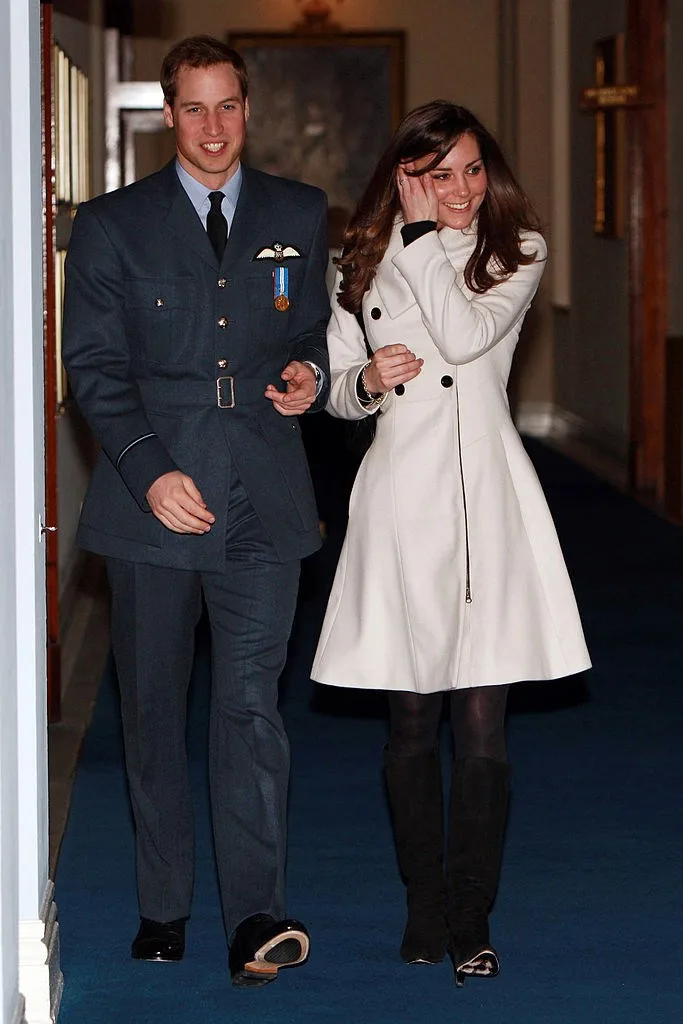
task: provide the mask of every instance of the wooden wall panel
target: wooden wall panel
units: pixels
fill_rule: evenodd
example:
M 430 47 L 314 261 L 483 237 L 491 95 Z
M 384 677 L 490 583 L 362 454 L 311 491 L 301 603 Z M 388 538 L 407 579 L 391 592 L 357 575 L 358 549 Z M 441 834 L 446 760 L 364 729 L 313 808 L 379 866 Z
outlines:
M 667 313 L 667 121 L 666 66 L 667 0 L 628 0 L 627 56 L 628 78 L 639 85 L 647 104 L 629 114 L 630 274 L 630 320 L 631 342 L 630 396 L 631 474 L 632 484 L 637 493 L 660 509 L 664 509 L 666 485 L 665 468 L 666 352 Z

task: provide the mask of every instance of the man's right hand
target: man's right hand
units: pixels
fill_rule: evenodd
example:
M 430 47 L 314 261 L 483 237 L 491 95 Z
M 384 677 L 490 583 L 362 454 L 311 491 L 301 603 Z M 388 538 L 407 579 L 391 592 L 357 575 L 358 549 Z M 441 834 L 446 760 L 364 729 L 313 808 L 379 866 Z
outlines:
M 215 517 L 207 508 L 201 494 L 191 478 L 177 469 L 158 478 L 148 490 L 146 497 L 153 513 L 165 527 L 176 533 L 201 535 L 207 533 L 215 521 Z

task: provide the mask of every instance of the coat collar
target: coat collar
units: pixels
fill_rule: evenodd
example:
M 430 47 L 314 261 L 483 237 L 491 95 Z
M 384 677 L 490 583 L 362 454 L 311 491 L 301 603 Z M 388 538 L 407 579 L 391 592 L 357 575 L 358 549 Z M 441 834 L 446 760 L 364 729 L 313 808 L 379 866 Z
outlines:
M 219 264 L 206 232 L 188 196 L 178 179 L 174 159 L 159 172 L 158 177 L 162 200 L 166 207 L 165 224 L 187 246 L 215 270 L 227 271 L 233 264 L 256 244 L 255 240 L 268 218 L 270 209 L 270 200 L 257 175 L 247 167 L 242 166 L 243 180 L 223 259 Z
M 393 263 L 393 257 L 403 249 L 403 242 L 400 232 L 403 222 L 400 218 L 395 221 L 390 240 L 383 258 L 377 267 L 374 282 L 380 297 L 381 302 L 391 319 L 399 317 L 417 302 L 405 279 Z
M 377 269 L 374 281 L 382 303 L 390 318 L 394 319 L 400 316 L 416 303 L 413 293 L 402 274 L 394 264 L 393 259 L 404 247 L 400 230 L 403 225 L 402 219 L 398 217 L 394 224 L 391 237 L 385 254 Z M 456 270 L 463 270 L 476 243 L 476 228 L 463 231 L 444 227 L 439 232 L 439 238 L 446 254 Z

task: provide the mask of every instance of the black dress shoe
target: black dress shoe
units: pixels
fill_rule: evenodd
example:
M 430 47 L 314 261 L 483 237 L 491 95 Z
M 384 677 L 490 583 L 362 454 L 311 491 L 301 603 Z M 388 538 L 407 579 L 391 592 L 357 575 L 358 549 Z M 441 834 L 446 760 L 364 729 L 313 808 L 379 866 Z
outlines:
M 302 964 L 308 956 L 311 941 L 304 925 L 295 920 L 276 921 L 271 915 L 257 914 L 244 920 L 235 931 L 229 954 L 229 964 L 233 985 L 259 987 L 276 979 L 279 968 L 292 967 Z
M 161 923 L 145 918 L 141 918 L 140 928 L 132 944 L 131 951 L 132 958 L 138 960 L 165 962 L 177 962 L 183 959 L 185 945 L 185 918 L 165 923 Z

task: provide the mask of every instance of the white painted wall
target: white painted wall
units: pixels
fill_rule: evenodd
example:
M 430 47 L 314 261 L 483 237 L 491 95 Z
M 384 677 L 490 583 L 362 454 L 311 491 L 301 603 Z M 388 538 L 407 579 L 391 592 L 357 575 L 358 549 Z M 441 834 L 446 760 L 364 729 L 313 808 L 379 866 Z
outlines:
M 48 847 L 47 818 L 46 639 L 45 606 L 45 551 L 40 529 L 44 507 L 43 346 L 42 243 L 40 7 L 38 0 L 12 0 L 12 203 L 14 214 L 13 251 L 14 283 L 14 349 L 16 484 L 16 556 L 17 656 L 19 764 L 20 917 L 38 918 L 47 882 Z
M 40 90 L 40 0 L 0 0 L 0 85 L 5 101 L 5 114 L 0 120 L 0 285 L 0 477 L 3 487 L 0 515 L 0 707 L 0 989 L 0 1024 L 16 1024 L 22 1017 L 22 938 L 28 928 L 40 936 L 32 959 L 43 959 L 45 969 L 32 972 L 47 979 L 47 950 L 42 941 L 48 879 L 46 695 L 45 690 L 45 556 L 39 523 L 44 508 L 43 461 L 43 379 L 41 131 Z M 27 1012 L 28 1021 L 41 1019 Z
M 15 571 L 13 543 L 3 543 L 0 548 L 0 1022 L 12 1022 L 19 1005 L 18 982 L 18 876 L 17 821 L 16 650 Z M 13 297 L 11 162 L 11 119 L 3 116 L 0 120 L 0 221 L 5 227 L 0 236 L 0 478 L 3 482 L 3 499 L 0 503 L 0 536 L 12 539 L 15 532 L 14 470 Z M 0 0 L 0 94 L 9 97 L 11 77 L 10 42 L 10 0 Z M 6 103 L 6 110 L 11 110 L 11 104 Z

